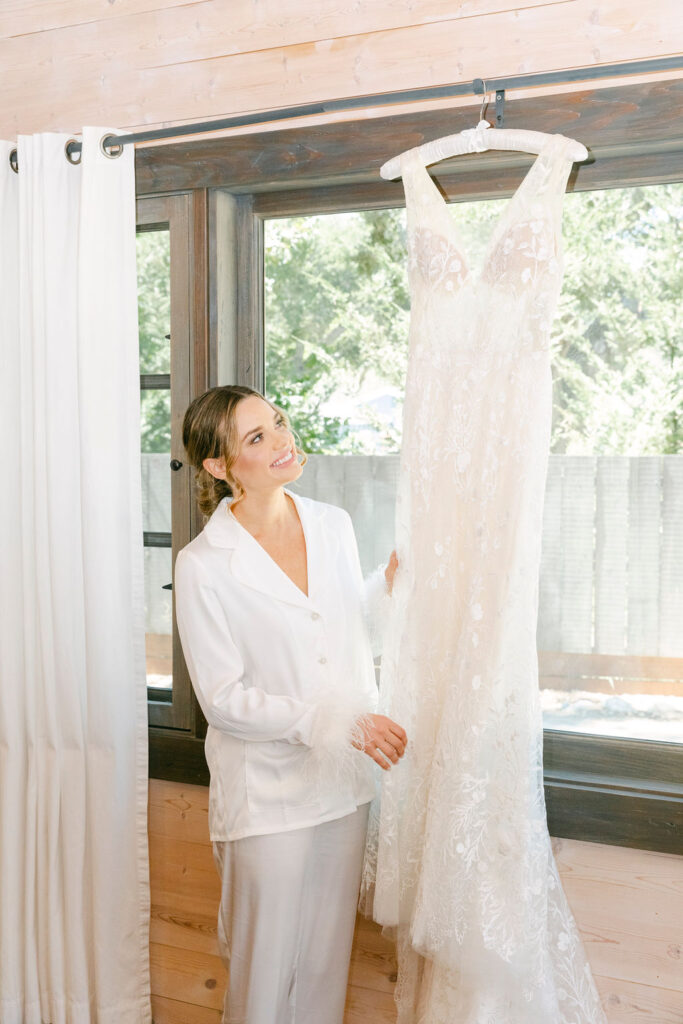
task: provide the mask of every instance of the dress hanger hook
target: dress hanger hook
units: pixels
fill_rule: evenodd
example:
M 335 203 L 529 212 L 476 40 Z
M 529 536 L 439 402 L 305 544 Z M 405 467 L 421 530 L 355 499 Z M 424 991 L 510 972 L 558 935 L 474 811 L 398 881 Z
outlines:
M 484 120 L 484 115 L 485 109 L 488 104 L 488 100 L 489 90 L 487 90 L 486 84 L 485 80 L 482 80 L 483 88 L 483 96 L 480 110 L 479 121 Z

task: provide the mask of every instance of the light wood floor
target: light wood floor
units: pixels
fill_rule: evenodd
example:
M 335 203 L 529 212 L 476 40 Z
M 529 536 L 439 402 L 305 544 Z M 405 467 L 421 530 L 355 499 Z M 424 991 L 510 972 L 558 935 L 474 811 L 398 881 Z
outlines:
M 580 930 L 610 1024 L 683 1024 L 683 857 L 553 838 L 553 847 L 564 887 Z M 151 780 L 149 826 L 152 902 L 151 953 L 154 1024 L 219 1024 L 226 975 L 216 949 L 216 918 L 220 890 L 208 836 L 208 789 Z M 393 991 L 397 969 L 393 944 L 383 937 L 378 925 L 359 916 L 356 925 L 344 1024 L 396 1024 Z

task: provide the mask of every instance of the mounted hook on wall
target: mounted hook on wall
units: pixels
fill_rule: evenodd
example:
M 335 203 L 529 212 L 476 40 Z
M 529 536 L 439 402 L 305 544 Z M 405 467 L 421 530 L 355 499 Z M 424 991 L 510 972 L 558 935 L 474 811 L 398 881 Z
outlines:
M 499 88 L 495 90 L 495 127 L 499 129 L 503 128 L 504 120 L 505 89 Z M 482 79 L 475 79 L 472 84 L 473 92 L 483 96 L 480 110 L 479 121 L 483 120 L 486 107 L 489 90 L 486 85 L 486 81 Z
M 505 89 L 497 89 L 495 95 L 495 127 L 502 130 L 504 123 L 504 115 L 505 93 Z

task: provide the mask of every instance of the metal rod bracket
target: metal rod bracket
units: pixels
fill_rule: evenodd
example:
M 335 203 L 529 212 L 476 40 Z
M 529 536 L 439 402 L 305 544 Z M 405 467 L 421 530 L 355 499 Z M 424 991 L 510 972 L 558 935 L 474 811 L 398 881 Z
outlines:
M 495 96 L 495 126 L 498 130 L 503 128 L 504 120 L 505 89 L 497 89 Z

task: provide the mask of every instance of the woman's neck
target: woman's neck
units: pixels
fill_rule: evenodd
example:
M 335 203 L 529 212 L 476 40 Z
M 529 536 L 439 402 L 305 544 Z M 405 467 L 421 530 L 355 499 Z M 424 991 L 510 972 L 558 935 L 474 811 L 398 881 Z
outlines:
M 231 512 L 239 522 L 255 536 L 263 536 L 275 534 L 288 525 L 292 518 L 291 500 L 281 486 L 266 492 L 249 494 L 230 507 Z

